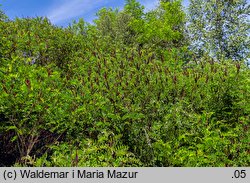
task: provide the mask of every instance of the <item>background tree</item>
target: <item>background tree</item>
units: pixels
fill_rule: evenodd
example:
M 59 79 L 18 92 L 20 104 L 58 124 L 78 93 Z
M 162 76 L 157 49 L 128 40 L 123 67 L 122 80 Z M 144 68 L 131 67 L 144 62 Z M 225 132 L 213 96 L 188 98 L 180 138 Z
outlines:
M 142 18 L 142 17 L 144 13 L 144 6 L 143 6 L 138 2 L 135 0 L 126 0 L 125 6 L 124 9 L 125 12 L 131 14 L 134 18 L 138 19 Z
M 219 60 L 223 58 L 227 59 L 240 60 L 245 60 L 249 55 L 249 44 L 250 46 L 249 33 L 250 27 L 249 21 L 250 7 L 246 0 L 204 0 L 191 0 L 190 5 L 188 9 L 189 17 L 188 29 L 192 43 L 191 48 L 198 56 L 202 56 L 206 53 L 211 56 L 217 60 Z

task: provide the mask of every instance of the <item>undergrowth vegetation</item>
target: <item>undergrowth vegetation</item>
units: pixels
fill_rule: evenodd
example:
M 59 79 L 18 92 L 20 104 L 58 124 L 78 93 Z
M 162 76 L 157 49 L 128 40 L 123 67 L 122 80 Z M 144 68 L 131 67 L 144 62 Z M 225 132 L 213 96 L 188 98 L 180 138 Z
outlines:
M 0 25 L 0 166 L 189 166 L 249 166 L 250 162 L 249 150 L 250 92 L 250 70 L 242 61 L 222 60 L 218 61 L 206 55 L 197 59 L 188 47 L 189 43 L 184 29 L 185 17 L 179 1 L 161 3 L 157 9 L 145 14 L 141 5 L 135 1 L 129 1 L 121 12 L 110 9 L 99 10 L 98 17 L 92 26 L 81 20 L 65 28 L 53 26 L 47 18 L 23 18 L 10 21 L 2 13 Z

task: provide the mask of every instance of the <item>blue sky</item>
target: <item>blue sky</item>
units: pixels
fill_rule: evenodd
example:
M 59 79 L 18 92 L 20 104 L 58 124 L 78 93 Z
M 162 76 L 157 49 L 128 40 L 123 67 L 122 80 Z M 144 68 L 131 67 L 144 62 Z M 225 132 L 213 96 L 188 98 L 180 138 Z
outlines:
M 82 17 L 85 21 L 90 22 L 95 18 L 95 15 L 98 10 L 103 7 L 121 8 L 124 6 L 125 0 L 0 0 L 1 8 L 6 14 L 10 18 L 12 19 L 16 17 L 29 17 L 44 16 L 48 17 L 51 21 L 53 23 L 60 26 L 65 26 L 69 24 L 72 20 L 76 20 Z M 144 5 L 147 10 L 152 9 L 158 4 L 158 0 L 137 0 L 143 5 Z M 184 0 L 185 7 L 188 3 L 188 0 Z

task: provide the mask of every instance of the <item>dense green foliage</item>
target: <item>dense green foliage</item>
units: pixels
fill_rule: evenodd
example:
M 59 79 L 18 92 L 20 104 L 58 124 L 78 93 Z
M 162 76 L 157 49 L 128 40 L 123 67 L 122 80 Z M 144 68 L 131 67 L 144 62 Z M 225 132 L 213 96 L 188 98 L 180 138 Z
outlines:
M 45 18 L 24 18 L 10 21 L 1 13 L 0 29 L 0 166 L 189 166 L 248 166 L 250 162 L 249 150 L 250 92 L 250 70 L 245 66 L 243 61 L 222 60 L 216 62 L 206 54 L 198 59 L 191 60 L 193 54 L 190 50 L 185 31 L 185 14 L 182 9 L 180 1 L 162 1 L 157 9 L 144 13 L 142 6 L 134 0 L 128 0 L 123 11 L 108 9 L 100 10 L 93 25 L 87 23 L 82 19 L 66 28 L 55 27 Z

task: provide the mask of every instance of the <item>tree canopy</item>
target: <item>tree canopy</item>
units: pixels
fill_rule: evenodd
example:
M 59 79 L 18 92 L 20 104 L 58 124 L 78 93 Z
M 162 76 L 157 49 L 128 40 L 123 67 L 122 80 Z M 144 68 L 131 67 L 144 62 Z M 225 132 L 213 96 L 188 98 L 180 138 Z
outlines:
M 250 6 L 247 2 L 247 0 L 226 0 L 228 1 L 222 0 L 213 1 L 209 0 L 204 1 L 198 0 L 191 0 L 189 8 L 189 27 L 190 37 L 192 40 L 192 48 L 198 55 L 202 54 L 207 53 L 211 56 L 217 60 L 225 59 L 242 60 L 246 60 L 249 56 L 249 52 L 250 38 L 249 40 L 250 29 L 249 24 Z
M 247 37 L 243 32 L 249 24 L 239 15 L 244 15 L 246 5 L 241 4 L 246 1 L 217 1 L 217 5 L 209 1 L 205 1 L 191 0 L 189 22 L 180 1 L 160 1 L 159 6 L 145 13 L 143 6 L 137 0 L 127 0 L 123 10 L 104 8 L 97 12 L 97 16 L 92 25 L 81 19 L 66 27 L 59 27 L 52 24 L 48 18 L 17 18 L 11 21 L 1 12 L 0 23 L 0 166 L 166 166 L 223 166 L 246 166 L 250 165 L 249 146 L 250 97 L 250 70 L 243 62 L 248 53 Z

